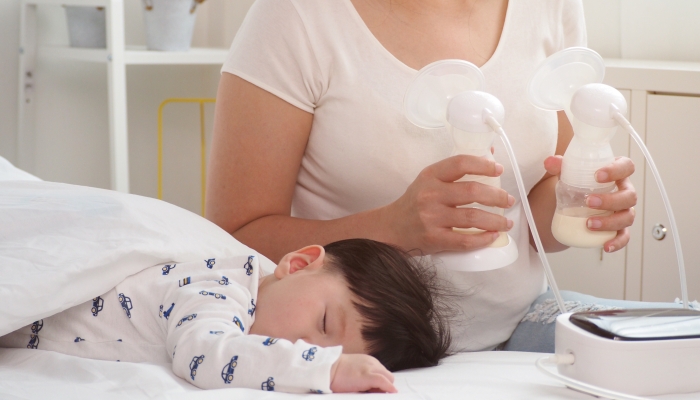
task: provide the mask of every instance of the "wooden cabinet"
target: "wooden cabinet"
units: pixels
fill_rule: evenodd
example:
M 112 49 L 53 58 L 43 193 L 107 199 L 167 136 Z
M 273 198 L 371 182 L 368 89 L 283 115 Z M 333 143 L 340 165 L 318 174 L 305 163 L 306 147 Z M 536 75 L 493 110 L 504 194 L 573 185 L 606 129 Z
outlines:
M 626 96 L 629 106 L 628 118 L 647 145 L 660 172 L 676 217 L 683 249 L 690 300 L 700 299 L 700 246 L 694 245 L 694 240 L 700 237 L 700 207 L 695 206 L 700 194 L 700 185 L 696 181 L 700 171 L 700 63 L 678 62 L 650 62 L 623 60 L 606 60 L 607 67 L 605 83 L 617 88 Z M 637 216 L 631 231 L 631 242 L 625 249 L 612 254 L 601 254 L 600 249 L 569 249 L 563 252 L 548 255 L 560 288 L 607 298 L 653 301 L 671 301 L 681 297 L 677 259 L 667 215 L 654 178 L 636 144 L 624 131 L 620 130 L 612 142 L 615 155 L 626 155 L 635 162 L 636 171 L 631 179 L 638 193 Z M 655 239 L 651 230 L 658 224 L 664 225 L 668 232 L 662 240 Z

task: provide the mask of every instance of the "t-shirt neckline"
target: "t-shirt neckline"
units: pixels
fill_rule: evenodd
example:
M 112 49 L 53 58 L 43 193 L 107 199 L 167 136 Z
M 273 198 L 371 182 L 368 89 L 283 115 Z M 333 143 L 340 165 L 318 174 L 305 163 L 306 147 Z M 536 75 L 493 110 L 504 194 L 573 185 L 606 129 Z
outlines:
M 358 26 L 371 41 L 396 64 L 401 68 L 413 74 L 419 71 L 409 66 L 399 59 L 384 46 L 374 35 L 364 21 L 350 0 L 343 0 L 352 18 L 354 19 Z M 500 37 L 498 43 L 494 52 L 488 60 L 477 68 L 483 69 L 489 66 L 492 62 L 502 51 L 505 36 L 509 27 L 512 11 L 511 5 L 514 0 L 508 0 L 504 22 Z

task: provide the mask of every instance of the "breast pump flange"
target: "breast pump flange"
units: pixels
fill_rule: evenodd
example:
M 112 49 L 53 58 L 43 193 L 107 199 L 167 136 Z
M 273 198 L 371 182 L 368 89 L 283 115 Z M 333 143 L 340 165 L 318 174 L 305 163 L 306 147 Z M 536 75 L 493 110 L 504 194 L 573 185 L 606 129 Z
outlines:
M 464 154 L 493 159 L 490 149 L 497 134 L 483 121 L 481 111 L 487 104 L 499 122 L 503 124 L 504 112 L 502 104 L 494 97 L 482 91 L 485 85 L 483 73 L 474 64 L 461 60 L 442 60 L 430 64 L 421 69 L 409 86 L 404 99 L 404 110 L 406 118 L 415 125 L 427 129 L 438 129 L 447 127 L 454 141 L 454 149 L 452 155 Z M 483 271 L 501 268 L 512 264 L 518 257 L 517 245 L 510 235 L 502 233 L 490 247 L 464 252 L 440 252 L 431 257 L 448 269 L 460 271 Z M 500 178 L 471 175 L 465 175 L 460 181 L 474 181 L 500 188 Z M 503 215 L 503 209 L 473 203 L 459 207 L 475 207 L 490 212 Z M 466 229 L 452 228 L 457 232 L 464 234 L 484 232 L 475 228 Z

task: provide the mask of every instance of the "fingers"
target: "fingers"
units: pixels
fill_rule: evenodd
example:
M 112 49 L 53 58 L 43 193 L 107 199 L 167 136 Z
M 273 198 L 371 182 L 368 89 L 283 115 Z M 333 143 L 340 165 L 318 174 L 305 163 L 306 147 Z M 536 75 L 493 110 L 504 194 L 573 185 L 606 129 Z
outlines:
M 629 158 L 623 157 L 617 157 L 614 162 L 596 171 L 595 179 L 601 183 L 618 181 L 629 177 L 635 170 L 634 163 Z
M 617 181 L 618 191 L 612 193 L 591 195 L 586 200 L 587 206 L 594 209 L 613 211 L 619 211 L 631 208 L 637 203 L 637 195 L 628 177 Z
M 443 219 L 439 222 L 440 226 L 462 228 L 476 228 L 488 231 L 508 231 L 512 226 L 513 222 L 503 216 L 479 209 L 470 207 L 463 208 L 449 208 L 441 216 Z
M 431 175 L 444 182 L 453 182 L 467 174 L 489 176 L 493 177 L 500 176 L 503 171 L 503 166 L 491 160 L 480 157 L 464 155 L 456 155 L 426 167 L 421 173 Z
M 636 213 L 633 207 L 626 210 L 616 212 L 609 216 L 593 217 L 588 218 L 587 223 L 588 230 L 596 231 L 618 231 L 630 226 L 631 226 L 634 221 Z
M 606 252 L 611 253 L 620 249 L 627 245 L 630 239 L 629 228 L 625 228 L 618 231 L 616 237 L 609 241 L 604 244 L 604 248 Z
M 560 175 L 562 162 L 563 157 L 556 155 L 545 158 L 544 165 L 546 171 L 550 174 L 556 176 Z
M 368 385 L 367 390 L 373 392 L 394 393 L 398 392 L 392 382 L 384 375 L 380 373 L 373 373 L 367 381 Z
M 487 206 L 506 208 L 510 207 L 515 203 L 515 198 L 502 189 L 483 183 L 472 181 L 460 182 L 446 183 L 440 186 L 444 187 L 444 204 L 454 207 L 474 203 L 478 203 Z

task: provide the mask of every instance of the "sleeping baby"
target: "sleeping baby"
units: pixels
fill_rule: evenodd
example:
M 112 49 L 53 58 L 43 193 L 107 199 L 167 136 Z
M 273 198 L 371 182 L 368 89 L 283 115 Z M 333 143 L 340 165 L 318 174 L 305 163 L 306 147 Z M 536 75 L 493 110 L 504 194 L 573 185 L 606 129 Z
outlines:
M 88 358 L 129 362 L 171 362 L 176 375 L 201 388 L 245 387 L 270 391 L 323 393 L 371 391 L 396 392 L 391 371 L 436 365 L 447 352 L 449 337 L 440 309 L 434 273 L 414 262 L 410 256 L 391 246 L 365 239 L 352 239 L 333 243 L 324 247 L 313 245 L 285 255 L 271 275 L 261 276 L 256 255 L 155 266 L 129 277 L 107 293 L 0 338 L 0 347 L 43 349 Z

